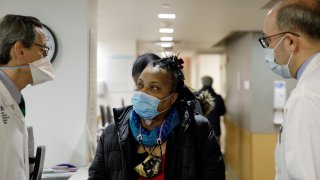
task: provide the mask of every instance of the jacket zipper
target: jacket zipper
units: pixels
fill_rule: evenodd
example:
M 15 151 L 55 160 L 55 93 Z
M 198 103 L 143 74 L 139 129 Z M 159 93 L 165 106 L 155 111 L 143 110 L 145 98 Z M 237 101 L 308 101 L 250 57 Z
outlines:
M 124 166 L 126 178 L 128 180 L 129 178 L 127 170 L 127 167 L 126 162 L 124 156 L 124 152 L 122 147 L 122 143 L 120 142 L 122 142 L 120 138 L 120 132 L 117 130 L 118 137 L 119 147 L 120 145 L 121 157 L 123 166 Z M 128 110 L 123 114 L 125 114 L 124 117 L 125 115 L 124 119 L 126 117 L 128 112 L 130 112 L 130 109 Z M 117 122 L 118 126 L 117 128 L 118 130 L 119 129 L 119 125 Z M 122 119 L 120 116 L 119 119 Z
M 191 122 L 190 117 L 191 119 L 190 114 L 190 113 L 187 108 L 187 110 L 183 113 L 187 113 L 186 112 L 188 113 L 188 117 L 185 116 L 185 114 L 183 116 L 183 120 L 180 132 L 179 140 L 178 145 L 178 168 L 176 168 L 181 170 L 182 168 L 181 169 L 182 163 L 182 156 L 181 158 L 182 152 L 182 139 L 184 138 L 182 138 L 185 133 L 190 125 Z M 181 178 L 182 176 L 182 171 L 179 171 L 179 173 L 178 177 Z M 187 121 L 187 123 L 184 122 Z
M 120 147 L 121 155 L 122 163 L 124 167 L 126 178 L 128 180 L 129 176 L 128 178 L 127 167 L 126 162 L 123 155 L 124 152 L 123 151 L 122 145 L 120 139 L 120 135 L 118 131 L 118 139 Z

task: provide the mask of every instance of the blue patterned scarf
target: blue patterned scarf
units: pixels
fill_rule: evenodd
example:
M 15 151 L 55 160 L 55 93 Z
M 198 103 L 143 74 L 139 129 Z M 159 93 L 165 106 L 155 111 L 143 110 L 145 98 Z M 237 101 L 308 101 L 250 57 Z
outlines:
M 168 136 L 172 131 L 179 123 L 180 122 L 178 114 L 178 112 L 176 108 L 172 108 L 164 122 L 159 126 L 151 130 L 147 130 L 141 127 L 141 118 L 133 109 L 130 116 L 129 124 L 134 137 L 137 142 L 142 145 L 148 147 L 152 147 L 158 144 L 161 144 L 166 141 L 166 140 Z

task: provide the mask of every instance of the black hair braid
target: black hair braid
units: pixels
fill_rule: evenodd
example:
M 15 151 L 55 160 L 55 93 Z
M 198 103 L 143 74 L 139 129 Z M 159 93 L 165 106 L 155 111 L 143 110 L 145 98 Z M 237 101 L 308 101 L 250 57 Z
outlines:
M 173 71 L 176 78 L 179 80 L 184 82 L 185 78 L 183 72 L 182 73 L 183 65 L 181 65 L 185 62 L 183 60 L 178 58 L 177 56 L 172 56 L 172 59 L 171 57 L 173 64 L 172 62 L 173 67 Z
M 179 95 L 178 101 L 183 102 L 190 100 L 194 100 L 195 98 L 193 94 L 185 84 L 184 82 L 185 78 L 183 72 L 182 73 L 183 65 L 184 61 L 176 56 L 172 56 L 168 57 L 165 57 L 155 62 L 154 63 L 155 67 L 157 64 L 160 68 L 165 69 L 172 73 L 174 77 L 173 88 L 173 90 L 177 92 Z
M 173 82 L 173 87 L 172 87 L 174 91 L 179 91 L 184 85 L 184 79 L 185 81 L 184 75 L 182 71 L 183 67 L 182 64 L 185 62 L 181 59 L 177 59 L 179 58 L 176 56 L 169 56 L 171 57 L 167 57 L 161 58 L 161 59 L 154 62 L 154 66 L 159 66 L 159 67 L 168 71 L 172 73 L 174 77 L 172 78 Z

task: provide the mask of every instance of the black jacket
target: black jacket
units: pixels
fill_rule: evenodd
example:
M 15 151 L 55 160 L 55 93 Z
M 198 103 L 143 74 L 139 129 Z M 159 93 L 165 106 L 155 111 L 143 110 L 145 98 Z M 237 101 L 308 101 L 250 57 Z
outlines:
M 182 122 L 169 136 L 167 140 L 165 160 L 165 180 L 225 180 L 225 167 L 222 155 L 219 146 L 209 122 L 206 118 L 200 115 L 188 116 L 192 113 L 186 110 L 180 118 Z M 114 109 L 115 123 L 108 126 L 104 131 L 100 138 L 95 157 L 89 169 L 89 180 L 134 180 L 138 177 L 133 170 L 133 160 L 136 156 L 138 146 L 132 135 L 129 125 L 129 118 L 132 107 L 127 107 Z

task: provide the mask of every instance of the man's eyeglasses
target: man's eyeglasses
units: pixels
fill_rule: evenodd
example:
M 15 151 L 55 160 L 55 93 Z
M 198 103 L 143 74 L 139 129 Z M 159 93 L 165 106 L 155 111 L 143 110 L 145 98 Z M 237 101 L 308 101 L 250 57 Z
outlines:
M 291 32 L 283 32 L 276 34 L 266 37 L 261 37 L 260 36 L 259 41 L 263 48 L 267 48 L 269 47 L 269 43 L 271 43 L 267 40 L 270 39 L 272 37 L 280 35 L 283 35 L 287 33 L 294 35 L 298 37 L 300 37 L 299 35 Z
M 48 54 L 48 52 L 50 48 L 46 46 L 35 43 L 33 44 L 42 48 L 42 53 L 45 58 Z

